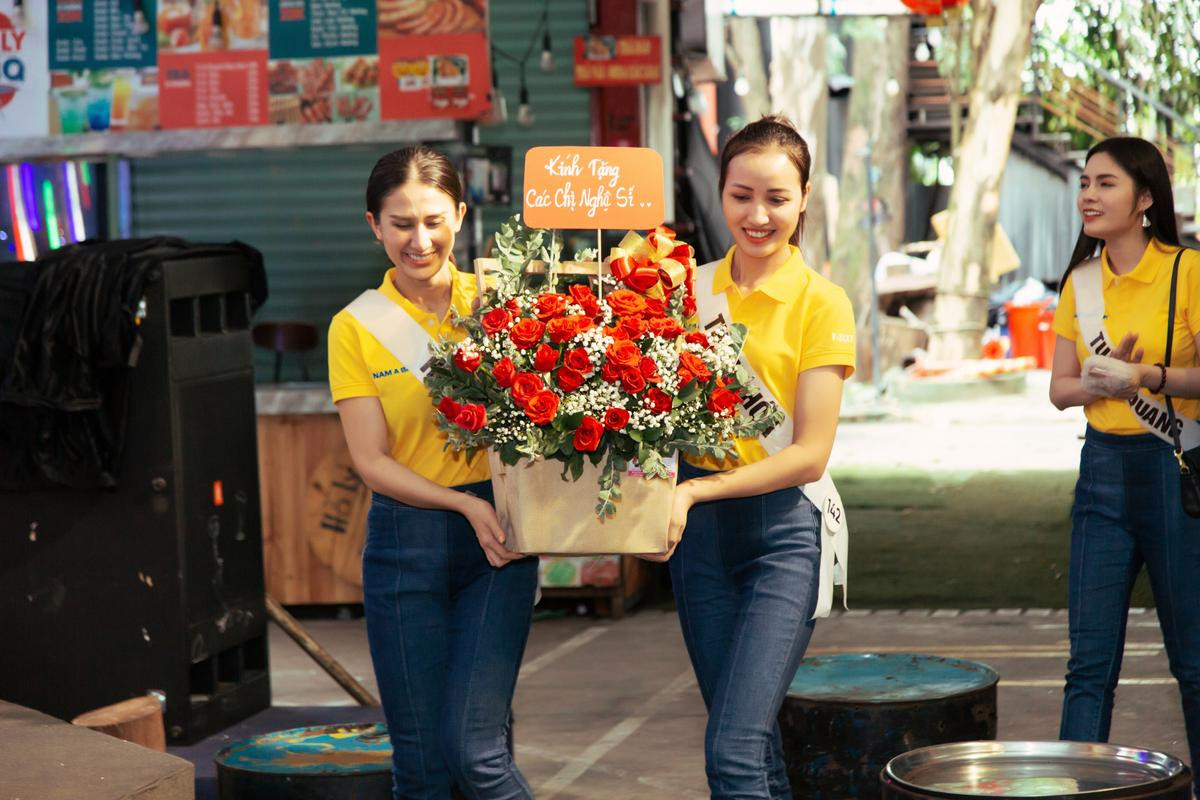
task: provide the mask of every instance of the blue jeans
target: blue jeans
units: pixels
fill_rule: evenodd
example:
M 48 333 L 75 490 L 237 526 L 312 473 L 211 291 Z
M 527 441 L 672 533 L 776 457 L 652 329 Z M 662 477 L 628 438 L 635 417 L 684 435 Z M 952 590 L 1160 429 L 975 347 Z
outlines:
M 370 650 L 393 748 L 394 799 L 399 800 L 449 800 L 453 782 L 472 800 L 534 797 L 515 764 L 506 743 L 512 697 L 530 626 L 537 581 L 537 558 L 522 559 L 497 569 L 490 566 L 466 517 L 450 511 L 419 509 L 375 493 L 368 516 L 368 535 L 363 557 L 364 607 Z M 490 482 L 456 487 L 492 500 Z
M 777 718 L 785 696 L 813 632 L 820 559 L 820 514 L 797 487 L 761 495 L 699 504 L 691 508 L 685 532 L 669 566 L 683 635 L 709 716 L 705 742 L 706 772 L 712 798 L 764 798 L 783 800 L 791 798 Z M 706 473 L 684 463 L 680 477 L 689 479 Z
M 1107 742 L 1122 658 L 1131 589 L 1143 563 L 1147 567 L 1170 668 L 1180 687 L 1192 769 L 1200 768 L 1200 519 L 1189 518 L 1181 509 L 1178 466 L 1171 447 L 1151 434 L 1124 436 L 1101 433 L 1089 427 L 1083 449 L 1074 505 L 1069 578 L 1070 654 L 1060 730 L 1062 740 Z M 1197 773 L 1196 791 L 1200 795 L 1200 777 Z

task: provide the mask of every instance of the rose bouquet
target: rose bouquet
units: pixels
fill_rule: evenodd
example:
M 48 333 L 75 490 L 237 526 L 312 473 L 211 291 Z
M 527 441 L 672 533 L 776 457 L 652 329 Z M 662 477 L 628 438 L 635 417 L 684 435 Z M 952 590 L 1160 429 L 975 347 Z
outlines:
M 673 479 L 670 464 L 678 453 L 719 456 L 735 453 L 733 440 L 767 431 L 783 418 L 774 405 L 751 417 L 739 403 L 750 378 L 738 361 L 746 329 L 739 325 L 717 325 L 703 331 L 690 328 L 687 320 L 694 315 L 691 247 L 675 241 L 673 232 L 662 226 L 645 237 L 629 233 L 607 262 L 610 274 L 597 276 L 599 265 L 560 264 L 557 235 L 522 227 L 514 218 L 497 235 L 498 263 L 495 287 L 484 292 L 477 311 L 458 322 L 469 334 L 463 342 L 438 344 L 426 381 L 451 447 L 463 449 L 491 448 L 494 463 L 511 466 L 541 459 L 561 462 L 561 478 L 579 481 L 589 463 L 598 472 L 596 514 L 602 519 L 617 513 L 623 473 Z

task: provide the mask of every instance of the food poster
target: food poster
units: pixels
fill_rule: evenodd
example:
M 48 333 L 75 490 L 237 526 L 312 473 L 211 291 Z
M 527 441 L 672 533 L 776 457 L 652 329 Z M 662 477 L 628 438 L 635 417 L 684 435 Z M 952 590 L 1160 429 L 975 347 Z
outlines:
M 381 34 L 379 43 L 381 115 L 383 119 L 431 118 L 436 117 L 475 118 L 481 116 L 489 107 L 490 72 L 487 39 L 479 34 L 424 36 L 389 36 Z
M 160 128 L 158 68 L 150 67 L 68 71 L 52 71 L 49 76 L 48 126 L 50 134 L 68 134 L 111 131 L 148 131 Z
M 379 60 L 376 55 L 329 58 L 275 60 L 270 63 L 268 84 L 269 98 L 269 121 L 274 124 L 300 124 L 373 121 L 379 119 Z
M 24 137 L 45 135 L 48 131 L 47 103 L 49 78 L 44 66 L 47 62 L 46 5 L 25 3 L 23 9 L 16 6 L 12 0 L 0 0 L 0 137 Z

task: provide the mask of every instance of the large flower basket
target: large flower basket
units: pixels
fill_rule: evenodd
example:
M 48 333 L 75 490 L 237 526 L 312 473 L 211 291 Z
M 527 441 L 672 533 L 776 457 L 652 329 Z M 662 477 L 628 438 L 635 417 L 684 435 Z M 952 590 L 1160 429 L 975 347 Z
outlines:
M 541 459 L 520 461 L 514 465 L 506 465 L 494 450 L 488 456 L 497 513 L 509 536 L 507 547 L 516 552 L 561 555 L 598 554 L 645 554 L 666 552 L 668 519 L 678 473 L 673 464 L 668 464 L 669 477 L 646 478 L 636 467 L 627 469 L 620 480 L 621 494 L 612 517 L 601 518 L 587 511 L 595 504 L 596 487 L 602 478 L 601 468 L 586 461 L 579 480 L 563 478 L 563 462 Z

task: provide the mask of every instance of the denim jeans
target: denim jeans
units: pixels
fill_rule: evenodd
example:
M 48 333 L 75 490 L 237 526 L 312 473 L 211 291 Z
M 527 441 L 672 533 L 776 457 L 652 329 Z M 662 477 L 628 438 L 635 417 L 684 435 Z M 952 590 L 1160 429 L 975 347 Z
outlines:
M 1108 740 L 1114 699 L 1122 659 L 1131 589 L 1142 565 L 1146 564 L 1172 676 L 1176 678 L 1181 694 L 1192 769 L 1200 768 L 1200 520 L 1185 516 L 1180 504 L 1179 469 L 1171 447 L 1152 434 L 1125 436 L 1102 433 L 1088 427 L 1074 503 L 1069 578 L 1070 654 L 1060 730 L 1061 739 L 1103 742 Z M 1200 773 L 1195 785 L 1200 796 Z
M 712 799 L 758 798 L 791 799 L 777 718 L 785 696 L 813 632 L 820 558 L 820 514 L 797 487 L 761 495 L 699 504 L 691 509 L 684 535 L 669 565 L 683 635 L 709 716 L 705 742 L 706 771 Z M 697 477 L 706 473 L 684 463 L 681 478 Z
M 527 639 L 538 578 L 536 558 L 522 559 L 497 569 L 490 566 L 466 517 L 450 511 L 419 509 L 375 493 L 368 516 L 368 533 L 363 559 L 364 606 L 370 650 L 393 748 L 394 800 L 450 800 L 452 782 L 471 800 L 527 799 L 534 795 L 512 759 L 507 743 L 507 727 L 517 676 Z M 490 482 L 457 487 L 492 500 Z

